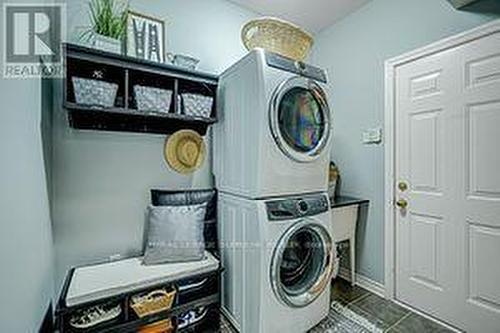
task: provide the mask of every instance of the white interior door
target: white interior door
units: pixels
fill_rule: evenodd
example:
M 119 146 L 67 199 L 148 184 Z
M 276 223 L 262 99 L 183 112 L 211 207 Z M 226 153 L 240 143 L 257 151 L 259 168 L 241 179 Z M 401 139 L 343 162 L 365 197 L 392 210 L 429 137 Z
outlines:
M 396 298 L 469 332 L 500 332 L 500 75 L 500 32 L 469 43 L 419 59 L 398 67 L 396 71 L 396 166 L 396 199 L 399 204 L 396 209 Z

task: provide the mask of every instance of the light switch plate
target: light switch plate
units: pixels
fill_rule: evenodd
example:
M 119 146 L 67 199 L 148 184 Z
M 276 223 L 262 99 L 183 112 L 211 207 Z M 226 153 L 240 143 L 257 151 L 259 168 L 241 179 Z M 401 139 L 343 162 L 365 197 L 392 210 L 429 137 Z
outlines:
M 382 130 L 379 126 L 378 128 L 374 128 L 370 129 L 364 131 L 362 135 L 362 140 L 363 144 L 380 144 L 382 141 Z

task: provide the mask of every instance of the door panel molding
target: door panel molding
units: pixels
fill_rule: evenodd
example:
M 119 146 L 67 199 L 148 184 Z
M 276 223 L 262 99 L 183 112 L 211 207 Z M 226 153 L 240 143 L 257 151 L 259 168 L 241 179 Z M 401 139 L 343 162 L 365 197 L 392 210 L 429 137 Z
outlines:
M 499 172 L 497 168 L 500 164 L 500 156 L 497 145 L 491 146 L 491 142 L 500 142 L 500 132 L 495 125 L 500 121 L 500 101 L 491 101 L 491 102 L 469 105 L 466 111 L 466 120 L 467 124 L 466 139 L 466 157 L 468 169 L 467 171 L 468 181 L 467 187 L 468 191 L 468 195 L 477 198 L 487 197 L 500 199 L 500 178 L 496 179 L 487 176 L 492 171 L 491 168 L 496 168 L 495 172 Z M 491 162 L 492 157 L 496 161 Z
M 485 255 L 488 259 L 493 253 L 500 254 L 500 228 L 496 228 L 482 225 L 468 224 L 468 246 L 467 285 L 468 289 L 467 292 L 468 302 L 472 302 L 489 310 L 500 314 L 500 291 L 498 288 L 498 282 L 500 279 L 500 268 L 496 265 L 492 265 L 489 261 L 484 259 Z

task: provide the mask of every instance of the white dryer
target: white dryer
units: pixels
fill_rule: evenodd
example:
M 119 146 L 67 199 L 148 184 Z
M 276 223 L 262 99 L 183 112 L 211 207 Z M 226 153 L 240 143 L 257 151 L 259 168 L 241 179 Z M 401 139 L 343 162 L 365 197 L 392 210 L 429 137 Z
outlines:
M 222 294 L 223 310 L 229 319 L 242 333 L 305 332 L 319 323 L 328 314 L 330 298 L 330 284 L 335 255 L 335 248 L 331 230 L 329 202 L 327 194 L 316 194 L 267 200 L 251 200 L 221 193 L 219 197 L 218 205 L 219 217 L 218 225 L 222 264 L 224 268 Z
M 329 163 L 331 132 L 331 116 L 324 89 L 327 74 L 321 69 L 259 49 L 255 49 L 221 75 L 219 83 L 218 100 L 218 112 L 220 119 L 214 128 L 214 173 L 216 177 L 216 184 L 219 191 L 251 198 L 264 198 L 301 193 L 311 193 L 325 191 L 327 187 L 327 171 Z

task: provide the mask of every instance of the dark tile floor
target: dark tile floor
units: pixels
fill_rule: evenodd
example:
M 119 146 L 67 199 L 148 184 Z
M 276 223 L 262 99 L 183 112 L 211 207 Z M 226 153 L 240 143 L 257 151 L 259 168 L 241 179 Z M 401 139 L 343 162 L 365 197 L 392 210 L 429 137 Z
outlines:
M 397 333 L 395 332 L 414 333 L 447 333 L 452 331 L 436 323 L 394 303 L 376 295 L 360 287 L 356 286 L 352 287 L 349 282 L 342 279 L 337 279 L 333 282 L 332 289 L 332 301 L 338 301 L 376 326 L 386 332 Z
M 343 308 L 347 308 L 364 319 L 368 323 L 374 328 L 368 329 L 354 322 L 345 315 L 344 311 L 339 311 L 333 305 L 328 317 L 316 327 L 310 331 L 314 333 L 325 332 L 351 333 L 356 332 L 364 333 L 375 332 L 402 333 L 451 333 L 452 331 L 411 311 L 383 298 L 376 295 L 358 286 L 352 287 L 349 282 L 342 279 L 336 279 L 332 285 L 332 292 L 331 296 L 332 304 L 338 304 Z M 227 321 L 223 318 L 221 329 L 223 333 L 231 333 L 236 332 Z

